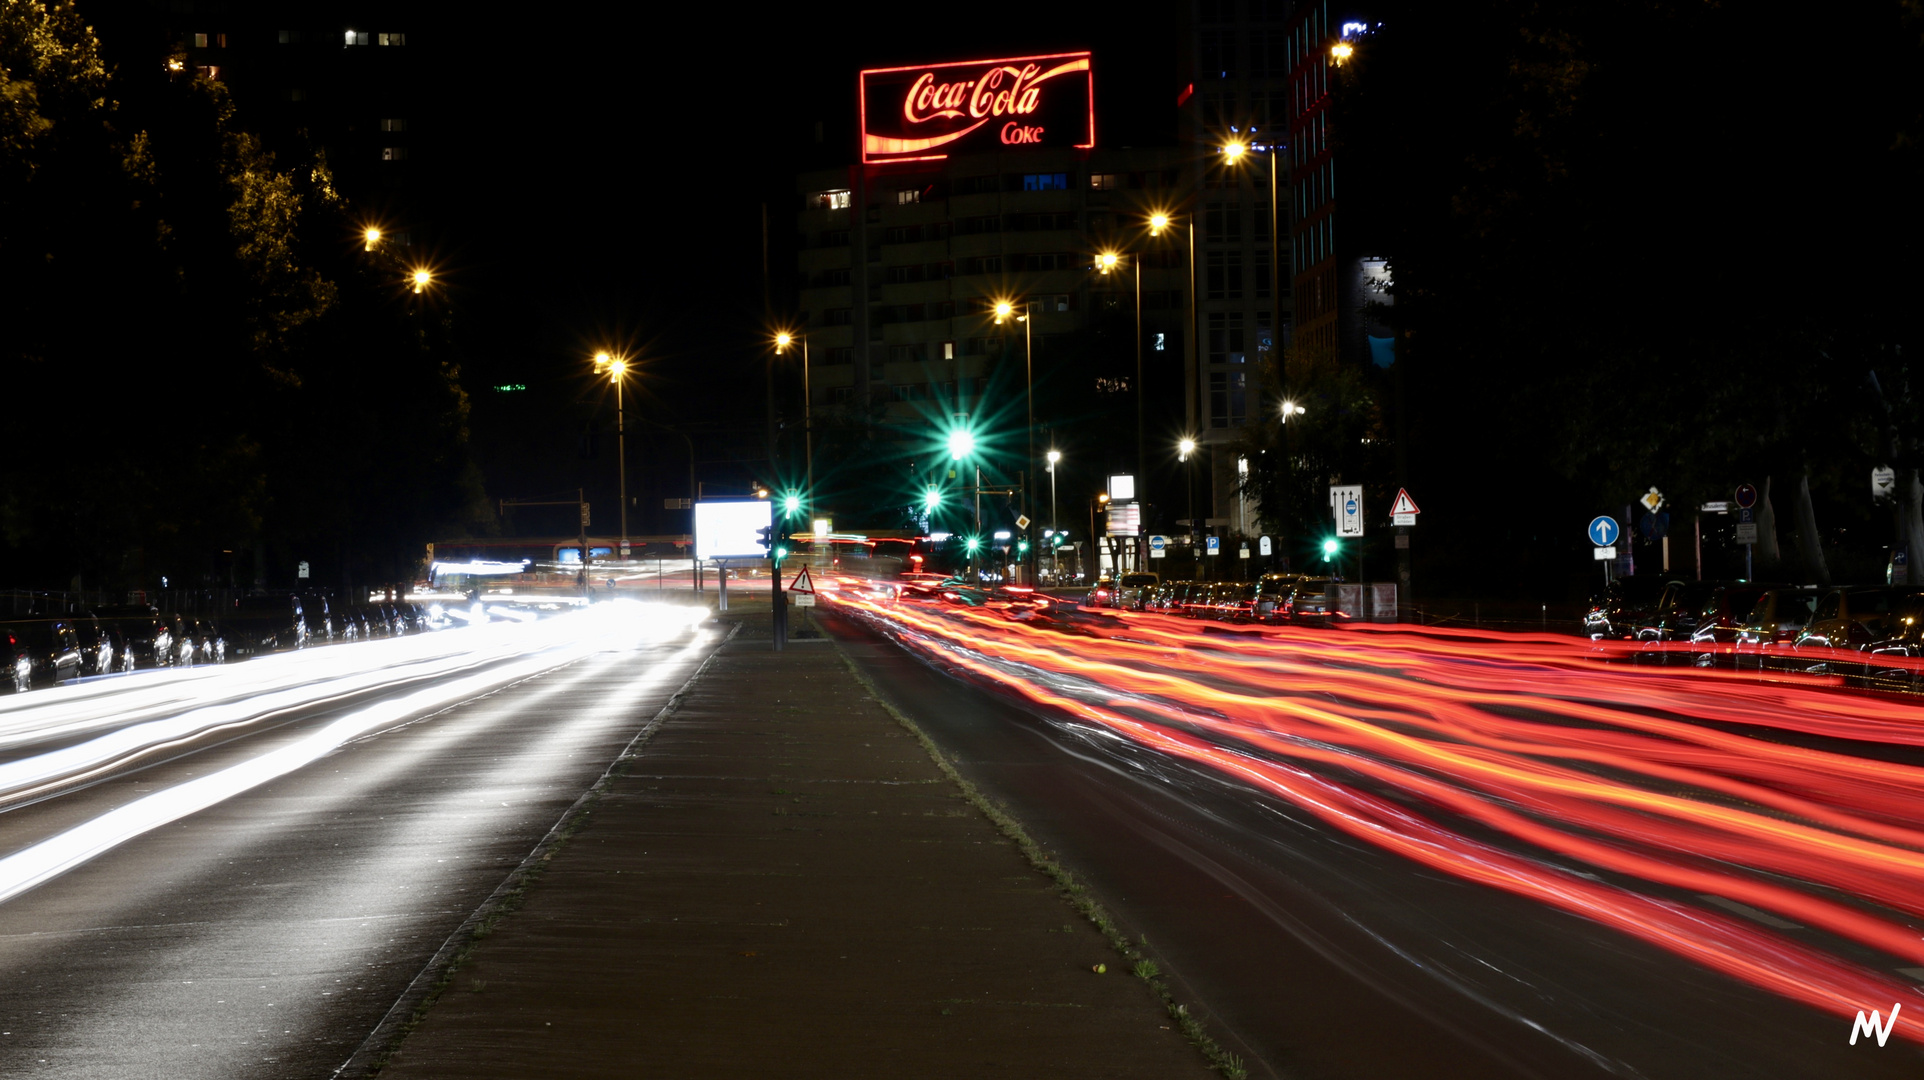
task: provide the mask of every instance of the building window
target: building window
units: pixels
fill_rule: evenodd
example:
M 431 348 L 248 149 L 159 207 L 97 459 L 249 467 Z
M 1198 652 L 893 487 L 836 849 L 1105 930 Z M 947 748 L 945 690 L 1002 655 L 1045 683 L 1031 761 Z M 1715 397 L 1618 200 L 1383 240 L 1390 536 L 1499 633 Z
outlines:
M 944 360 L 951 360 L 955 359 L 956 353 L 956 343 L 952 341 L 940 342 L 940 357 Z
M 299 43 L 302 39 L 302 32 L 297 30 L 282 30 L 278 32 L 278 43 L 283 44 L 288 44 Z
M 1005 338 L 997 336 L 966 339 L 965 355 L 995 355 L 1001 353 L 1005 346 Z
M 849 230 L 829 230 L 821 233 L 821 247 L 840 247 L 849 245 Z
M 1212 300 L 1234 300 L 1243 298 L 1243 280 L 1242 253 L 1238 250 L 1208 252 L 1206 262 L 1206 297 Z
M 832 326 L 851 325 L 851 308 L 830 308 L 825 313 L 825 325 Z
M 955 194 L 961 195 L 998 192 L 1002 187 L 999 175 L 986 175 L 956 178 L 952 183 Z
M 848 209 L 851 203 L 851 193 L 847 190 L 829 190 L 811 194 L 807 200 L 807 208 L 818 209 Z
M 1233 242 L 1242 238 L 1240 207 L 1236 204 L 1216 202 L 1208 204 L 1204 216 L 1206 242 Z
M 890 284 L 903 284 L 923 281 L 925 277 L 925 270 L 921 265 L 889 266 L 886 271 L 886 281 Z
M 1246 359 L 1243 318 L 1241 312 L 1209 312 L 1208 316 L 1207 361 L 1213 364 L 1243 364 Z
M 850 284 L 851 269 L 847 268 L 835 268 L 822 271 L 817 275 L 817 287 L 825 287 L 846 286 Z
M 1271 265 L 1270 252 L 1266 247 L 1256 251 L 1253 256 L 1255 284 L 1254 288 L 1256 299 L 1267 299 L 1271 297 Z
M 1246 420 L 1247 395 L 1246 390 L 1246 373 L 1240 372 L 1210 372 L 1210 426 L 1214 428 L 1241 426 Z
M 1068 173 L 1024 174 L 1022 191 L 1069 191 Z
M 845 405 L 851 403 L 853 387 L 837 387 L 833 389 L 833 402 L 838 405 Z
M 1069 270 L 1075 269 L 1085 261 L 1082 257 L 1068 253 L 1032 253 L 1019 256 L 1020 268 L 1029 271 Z
M 896 192 L 896 205 L 907 205 L 916 204 L 921 201 L 921 190 L 901 190 Z
M 1234 30 L 1204 30 L 1200 35 L 1200 54 L 1197 73 L 1206 78 L 1229 78 L 1234 67 L 1236 36 Z
M 289 100 L 295 102 L 304 102 L 307 98 L 307 92 L 301 88 L 292 88 L 289 92 Z
M 968 274 L 998 274 L 1002 272 L 1002 256 L 984 256 L 964 260 L 964 272 Z
M 1090 190 L 1117 190 L 1124 187 L 1126 178 L 1124 174 L 1109 173 L 1107 174 L 1092 174 L 1090 178 Z
M 384 132 L 404 132 L 407 128 L 406 119 L 392 118 L 380 120 L 380 130 Z
M 381 153 L 381 160 L 388 161 L 398 161 L 407 159 L 407 147 L 384 147 Z
M 917 363 L 926 359 L 922 344 L 908 344 L 906 345 L 893 345 L 889 347 L 889 363 Z
M 359 32 L 350 29 L 344 32 L 344 44 L 348 46 L 364 46 L 369 45 L 371 35 L 367 32 Z
M 202 65 L 195 68 L 198 77 L 212 81 L 216 81 L 220 79 L 221 71 L 221 67 L 217 65 Z
M 1042 294 L 1031 297 L 1029 304 L 1029 310 L 1041 313 L 1052 313 L 1067 312 L 1072 310 L 1072 294 Z
M 377 37 L 378 46 L 401 46 L 405 44 L 405 33 L 379 33 Z
M 997 216 L 979 216 L 962 219 L 962 233 L 971 235 L 996 233 L 1000 231 L 1000 222 Z

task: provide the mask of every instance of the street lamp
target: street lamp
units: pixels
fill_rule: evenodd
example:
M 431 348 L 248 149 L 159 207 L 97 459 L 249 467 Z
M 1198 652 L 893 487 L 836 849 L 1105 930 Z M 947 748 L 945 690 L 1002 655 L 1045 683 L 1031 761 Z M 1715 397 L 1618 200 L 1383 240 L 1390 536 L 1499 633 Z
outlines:
M 1023 503 L 1026 510 L 1033 481 L 1035 460 L 1034 443 L 1035 426 L 1033 389 L 1032 310 L 1029 301 L 1024 300 L 1024 314 L 1015 317 L 1024 324 L 1027 421 L 1027 453 L 1025 459 Z M 1000 325 L 1012 314 L 1014 307 L 1012 301 L 1002 300 L 995 304 L 996 323 Z M 1029 566 L 1030 585 L 1034 583 L 1035 567 L 1032 561 Z M 1034 549 L 1032 545 L 1030 552 L 1033 559 Z
M 412 290 L 416 295 L 422 293 L 425 287 L 432 282 L 432 273 L 428 268 L 418 267 L 412 271 L 410 278 Z
M 798 336 L 801 342 L 802 370 L 804 381 L 804 398 L 805 406 L 803 419 L 805 446 L 805 489 L 812 504 L 814 496 L 812 462 L 812 397 L 809 384 L 809 367 L 808 344 L 806 333 Z M 775 335 L 776 354 L 781 355 L 798 337 L 783 331 Z
M 1059 548 L 1057 533 L 1058 526 L 1056 492 L 1057 466 L 1062 456 L 1058 450 L 1052 449 L 1047 452 L 1048 470 L 1050 476 L 1051 498 L 1051 515 L 1050 522 L 1052 565 L 1052 574 L 1056 584 L 1060 585 Z
M 1135 386 L 1136 410 L 1136 441 L 1138 453 L 1137 486 L 1147 485 L 1145 436 L 1146 390 L 1143 350 L 1141 255 L 1137 254 L 1131 261 L 1134 274 L 1136 327 L 1135 332 L 1136 381 Z M 1097 259 L 1098 270 L 1106 276 L 1121 263 L 1121 254 L 1111 251 L 1101 253 Z M 1151 217 L 1151 235 L 1160 235 L 1160 230 L 1169 223 L 1166 215 L 1158 213 Z M 1135 556 L 1138 569 L 1142 564 L 1142 552 L 1139 547 L 1147 541 L 1138 535 Z
M 970 538 L 968 548 L 973 584 L 980 584 L 979 570 L 976 558 L 981 527 L 980 507 L 981 485 L 980 463 L 974 457 L 976 445 L 973 433 L 966 427 L 957 427 L 949 433 L 947 444 L 952 462 L 970 461 L 974 468 L 975 475 L 974 496 L 974 535 Z
M 1193 466 L 1189 463 L 1197 448 L 1197 444 L 1193 438 L 1185 437 L 1178 442 L 1179 461 L 1184 464 L 1187 489 L 1187 502 L 1191 531 L 1191 550 L 1196 550 L 1196 544 L 1200 531 L 1197 527 L 1194 511 L 1193 486 Z M 1196 563 L 1196 580 L 1201 580 L 1201 562 L 1199 558 Z
M 1268 219 L 1270 235 L 1270 284 L 1272 298 L 1280 302 L 1284 277 L 1280 258 L 1279 235 L 1279 214 L 1280 208 L 1278 192 L 1279 174 L 1282 163 L 1280 150 L 1272 136 L 1267 147 L 1259 147 L 1239 139 L 1228 140 L 1223 149 L 1224 156 L 1231 166 L 1239 165 L 1248 154 L 1257 149 L 1266 149 L 1270 159 L 1270 203 Z
M 1185 335 L 1188 349 L 1199 349 L 1195 231 L 1194 215 L 1191 214 L 1186 224 L 1188 255 L 1188 315 Z M 1147 220 L 1150 236 L 1159 237 L 1173 224 L 1171 215 L 1167 211 L 1153 210 Z M 1142 448 L 1145 444 L 1143 412 L 1139 394 L 1138 422 L 1139 474 L 1146 470 L 1145 459 Z M 1185 403 L 1186 409 L 1196 388 L 1193 377 L 1194 373 L 1185 368 Z M 1138 348 L 1140 357 L 1140 304 L 1138 304 Z M 1186 415 L 1186 423 L 1196 424 L 1195 415 Z M 1136 269 L 1140 278 L 1140 264 Z
M 364 241 L 364 251 L 372 252 L 377 244 L 382 238 L 382 231 L 377 227 L 369 226 L 364 229 L 363 237 Z
M 615 387 L 617 396 L 618 474 L 618 491 L 620 506 L 620 530 L 619 553 L 624 560 L 629 557 L 630 547 L 626 523 L 627 500 L 625 493 L 625 417 L 623 397 L 623 384 L 628 366 L 628 362 L 603 350 L 594 355 L 594 371 L 597 375 L 606 374 Z

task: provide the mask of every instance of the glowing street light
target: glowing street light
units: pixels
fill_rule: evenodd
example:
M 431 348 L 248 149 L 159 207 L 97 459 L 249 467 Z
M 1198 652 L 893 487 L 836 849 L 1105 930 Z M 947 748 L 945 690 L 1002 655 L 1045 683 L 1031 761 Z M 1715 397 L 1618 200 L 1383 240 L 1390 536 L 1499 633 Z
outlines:
M 1303 415 L 1306 411 L 1304 407 L 1290 400 L 1286 400 L 1281 403 L 1281 410 L 1282 422 L 1287 423 L 1291 417 Z
M 1180 456 L 1179 460 L 1187 462 L 1189 458 L 1197 449 L 1197 443 L 1191 438 L 1185 437 L 1179 441 L 1178 447 Z
M 801 349 L 802 371 L 804 379 L 804 422 L 803 429 L 805 444 L 805 489 L 812 499 L 813 491 L 812 445 L 812 393 L 810 388 L 808 343 L 807 336 L 799 335 Z M 797 340 L 798 336 L 782 330 L 773 336 L 776 355 L 783 355 Z
M 1334 64 L 1340 67 L 1354 55 L 1354 46 L 1346 41 L 1340 41 L 1331 47 L 1331 54 Z
M 382 238 L 383 234 L 378 227 L 368 226 L 364 231 L 364 251 L 372 252 L 377 244 Z
M 1223 148 L 1223 153 L 1231 164 L 1237 164 L 1250 149 L 1248 144 L 1239 140 L 1230 140 Z
M 995 302 L 994 308 L 995 322 L 999 326 L 1013 313 L 1013 305 L 1011 301 L 1004 300 Z
M 425 287 L 432 282 L 432 272 L 426 268 L 417 268 L 412 271 L 410 279 L 412 284 L 412 291 L 416 294 L 422 293 Z
M 625 492 L 625 414 L 623 396 L 623 385 L 629 362 L 602 349 L 593 356 L 593 370 L 596 375 L 607 375 L 615 387 L 617 396 L 618 474 L 618 491 L 620 503 L 620 556 L 625 559 L 629 556 L 630 547 L 626 524 L 626 512 L 628 503 Z
M 1063 456 L 1057 449 L 1050 449 L 1046 455 L 1050 479 L 1051 499 L 1050 534 L 1052 538 L 1059 527 L 1057 516 L 1057 487 L 1056 483 L 1057 467 Z M 1059 552 L 1057 545 L 1052 541 L 1051 545 L 1052 563 L 1052 573 L 1059 585 L 1060 579 Z
M 1149 223 L 1152 236 L 1160 236 L 1170 223 L 1170 217 L 1164 213 L 1158 212 L 1152 214 L 1149 219 Z
M 1099 272 L 1105 275 L 1109 274 L 1120 263 L 1120 256 L 1114 252 L 1103 252 L 1097 256 L 1096 264 Z

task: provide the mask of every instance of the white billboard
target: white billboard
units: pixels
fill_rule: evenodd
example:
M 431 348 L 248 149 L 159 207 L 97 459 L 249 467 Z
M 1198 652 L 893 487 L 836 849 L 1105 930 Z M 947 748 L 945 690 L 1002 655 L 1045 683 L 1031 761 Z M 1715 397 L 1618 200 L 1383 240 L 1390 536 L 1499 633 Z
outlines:
M 700 560 L 766 558 L 767 550 L 761 546 L 758 530 L 772 525 L 772 505 L 770 501 L 760 499 L 749 501 L 703 501 L 695 503 L 695 557 Z

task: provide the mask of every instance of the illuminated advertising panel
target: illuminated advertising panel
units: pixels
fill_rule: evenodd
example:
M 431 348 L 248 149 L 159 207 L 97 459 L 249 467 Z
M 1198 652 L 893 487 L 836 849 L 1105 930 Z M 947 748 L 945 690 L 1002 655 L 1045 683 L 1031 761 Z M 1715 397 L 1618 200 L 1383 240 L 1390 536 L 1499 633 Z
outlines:
M 768 550 L 760 545 L 758 530 L 772 525 L 772 507 L 770 501 L 757 499 L 752 501 L 704 501 L 695 503 L 695 547 L 697 560 L 766 558 Z
M 1094 140 L 1092 54 L 1079 52 L 1002 59 L 865 70 L 859 74 L 864 163 L 940 160 L 952 153 L 1043 147 L 1093 148 Z

